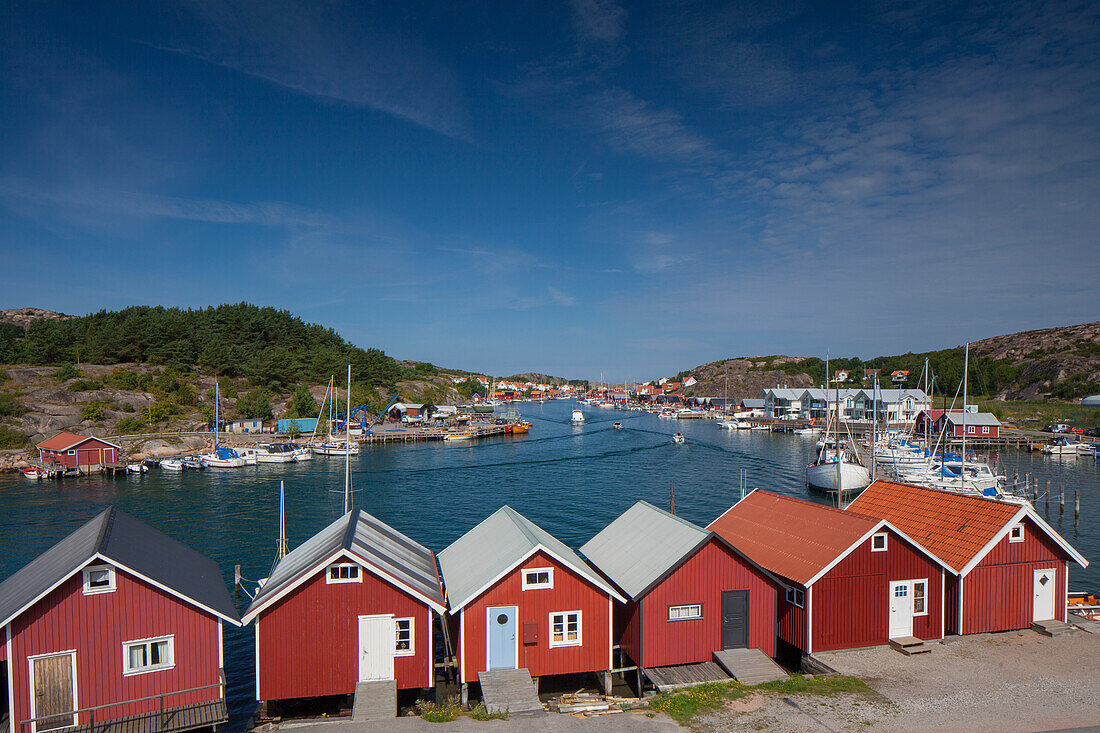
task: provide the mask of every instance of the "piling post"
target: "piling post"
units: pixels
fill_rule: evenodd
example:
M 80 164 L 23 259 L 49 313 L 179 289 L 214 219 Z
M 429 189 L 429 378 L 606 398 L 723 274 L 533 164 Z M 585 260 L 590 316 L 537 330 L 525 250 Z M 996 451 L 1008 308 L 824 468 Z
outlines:
M 1075 497 L 1074 520 L 1074 524 L 1077 525 L 1079 517 L 1080 505 L 1079 492 L 1079 488 L 1074 490 Z
M 1064 509 L 1065 495 L 1064 483 L 1060 487 L 1059 513 L 1060 517 L 1064 513 Z

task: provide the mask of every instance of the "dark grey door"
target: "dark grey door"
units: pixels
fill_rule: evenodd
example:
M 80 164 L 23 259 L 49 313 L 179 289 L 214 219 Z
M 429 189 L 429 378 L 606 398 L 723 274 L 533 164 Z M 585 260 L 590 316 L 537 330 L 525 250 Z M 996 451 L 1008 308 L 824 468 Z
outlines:
M 744 590 L 722 591 L 722 649 L 748 648 L 749 640 L 749 590 Z

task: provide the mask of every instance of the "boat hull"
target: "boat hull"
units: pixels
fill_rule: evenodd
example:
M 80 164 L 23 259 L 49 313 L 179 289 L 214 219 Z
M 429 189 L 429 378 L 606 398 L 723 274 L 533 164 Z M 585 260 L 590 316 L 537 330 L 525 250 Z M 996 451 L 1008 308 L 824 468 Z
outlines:
M 838 488 L 837 466 L 835 462 L 810 466 L 807 470 L 806 479 L 809 486 L 820 491 L 829 492 L 836 492 Z M 840 467 L 840 491 L 845 492 L 859 491 L 867 487 L 871 481 L 867 468 L 853 463 L 841 462 Z

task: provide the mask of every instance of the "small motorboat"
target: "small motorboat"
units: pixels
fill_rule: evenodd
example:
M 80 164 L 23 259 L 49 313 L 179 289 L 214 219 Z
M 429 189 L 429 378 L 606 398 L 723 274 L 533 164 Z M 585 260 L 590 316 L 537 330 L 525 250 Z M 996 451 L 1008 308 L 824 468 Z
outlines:
M 527 434 L 530 430 L 532 423 L 524 421 L 516 422 L 512 427 L 512 434 Z
M 23 477 L 29 480 L 40 480 L 46 478 L 46 472 L 40 468 L 36 467 L 30 467 L 22 469 Z
M 447 434 L 443 437 L 444 441 L 464 441 L 473 439 L 478 435 L 474 432 L 464 432 L 460 433 Z
M 685 444 L 686 440 L 682 433 L 678 432 L 673 435 L 672 440 L 675 444 Z
M 192 456 L 183 458 L 184 469 L 189 470 L 202 470 L 206 468 L 201 458 Z
M 355 441 L 346 442 L 334 440 L 312 445 L 312 451 L 314 455 L 337 456 L 344 456 L 345 454 L 358 455 L 360 451 L 359 443 Z
M 585 422 L 585 418 L 584 413 L 580 410 L 573 410 L 571 418 L 571 422 L 574 424 L 582 424 Z
M 182 472 L 185 468 L 185 461 L 181 459 L 166 458 L 160 461 L 160 466 L 162 470 L 176 472 Z
M 614 422 L 612 427 L 615 429 L 619 430 L 623 429 L 622 423 L 618 422 Z
M 673 412 L 666 410 L 659 412 L 658 417 L 661 419 L 673 419 Z
M 137 474 L 144 473 L 148 471 L 148 467 L 143 463 L 132 463 L 127 465 L 126 469 L 127 473 L 133 473 Z

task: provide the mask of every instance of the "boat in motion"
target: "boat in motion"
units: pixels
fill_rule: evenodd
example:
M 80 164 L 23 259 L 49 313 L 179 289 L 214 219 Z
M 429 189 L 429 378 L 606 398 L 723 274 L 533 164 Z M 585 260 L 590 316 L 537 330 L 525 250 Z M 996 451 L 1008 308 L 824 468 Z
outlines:
M 678 444 L 685 444 L 686 440 L 682 433 L 678 432 L 673 435 L 672 439 L 673 443 Z
M 585 421 L 585 417 L 583 412 L 579 409 L 572 412 L 571 421 L 574 424 L 583 424 Z

